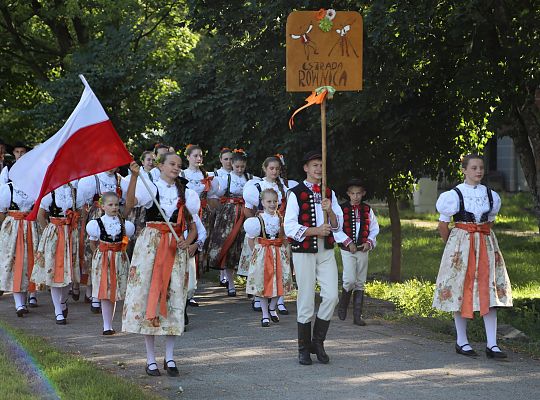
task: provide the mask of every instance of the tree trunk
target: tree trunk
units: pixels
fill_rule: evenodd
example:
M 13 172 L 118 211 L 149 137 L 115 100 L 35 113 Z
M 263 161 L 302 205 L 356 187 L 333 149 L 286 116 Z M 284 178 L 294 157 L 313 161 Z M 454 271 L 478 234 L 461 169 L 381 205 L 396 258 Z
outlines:
M 392 249 L 391 264 L 390 275 L 389 277 L 391 282 L 397 282 L 401 281 L 401 270 L 402 248 L 402 238 L 401 223 L 399 214 L 398 199 L 391 195 L 389 195 L 387 201 L 389 209 L 389 215 L 391 224 L 392 242 Z

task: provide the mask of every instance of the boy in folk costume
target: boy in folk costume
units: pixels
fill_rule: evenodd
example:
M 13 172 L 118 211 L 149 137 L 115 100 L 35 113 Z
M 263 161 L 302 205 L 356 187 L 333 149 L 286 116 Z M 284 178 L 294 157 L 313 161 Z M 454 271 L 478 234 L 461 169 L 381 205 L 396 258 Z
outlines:
M 34 269 L 31 280 L 37 284 L 50 286 L 54 308 L 56 325 L 66 325 L 68 312 L 67 301 L 70 285 L 78 285 L 80 281 L 79 254 L 79 221 L 80 215 L 77 210 L 81 208 L 82 202 L 77 203 L 76 187 L 78 182 L 74 181 L 60 187 L 43 197 L 38 214 L 38 221 L 43 230 L 36 255 Z
M 11 148 L 11 153 L 14 157 L 14 162 L 18 161 L 24 154 L 25 154 L 32 149 L 28 146 L 21 143 L 17 143 Z M 2 156 L 2 162 L 0 163 L 2 166 L 0 169 L 0 185 L 8 183 L 10 181 L 9 176 L 9 170 L 13 164 L 6 163 L 4 166 L 3 159 L 3 154 Z M 6 145 L 4 143 L 4 149 L 6 149 Z M 0 140 L 0 147 L 2 144 Z
M 350 299 L 353 293 L 353 308 L 354 324 L 362 326 L 366 324 L 362 317 L 362 311 L 365 285 L 368 267 L 368 254 L 376 245 L 376 237 L 379 232 L 379 226 L 375 215 L 371 207 L 362 201 L 366 194 L 365 184 L 357 178 L 347 182 L 347 194 L 350 200 L 340 205 L 344 214 L 343 231 L 346 236 L 340 246 L 343 263 L 343 288 L 338 307 L 338 316 L 340 320 L 345 320 Z
M 38 225 L 35 221 L 29 221 L 25 220 L 34 205 L 34 200 L 25 193 L 14 186 L 13 181 L 0 186 L 0 221 L 2 225 L 0 231 L 0 247 L 2 254 L 0 258 L 0 291 L 9 291 L 13 292 L 17 317 L 21 317 L 28 312 L 26 301 L 26 292 L 30 291 L 30 296 L 35 298 L 35 285 L 29 281 L 34 265 L 34 256 L 37 250 L 40 232 Z
M 246 293 L 256 296 L 260 299 L 263 316 L 261 320 L 262 327 L 270 327 L 270 319 L 275 323 L 279 322 L 279 317 L 276 309 L 279 296 L 286 294 L 291 290 L 292 282 L 290 263 L 290 253 L 283 229 L 282 217 L 277 213 L 278 205 L 278 194 L 272 189 L 266 189 L 261 192 L 261 201 L 265 210 L 256 217 L 248 218 L 244 223 L 249 245 L 252 249 L 252 253 L 246 286 Z
M 307 179 L 289 191 L 284 223 L 285 233 L 290 240 L 298 290 L 297 307 L 299 363 L 305 365 L 312 364 L 310 353 L 316 354 L 318 360 L 322 363 L 329 363 L 329 358 L 324 349 L 324 343 L 334 309 L 338 301 L 338 271 L 333 249 L 334 240 L 332 233 L 340 232 L 344 216 L 333 191 L 327 188 L 326 198 L 322 198 L 320 186 L 323 172 L 321 151 L 310 151 L 303 158 L 303 167 Z M 314 314 L 315 283 L 320 284 L 322 301 L 316 316 L 312 336 L 311 321 Z M 325 212 L 328 218 L 325 222 Z
M 112 326 L 116 302 L 124 299 L 126 290 L 128 273 L 130 263 L 126 250 L 129 239 L 135 232 L 135 225 L 129 221 L 123 221 L 119 214 L 119 196 L 113 192 L 104 192 L 99 200 L 104 213 L 102 217 L 89 221 L 85 227 L 94 252 L 92 263 L 92 286 L 93 290 L 92 297 L 97 298 L 101 301 L 103 324 L 103 335 L 112 335 L 116 333 Z
M 464 157 L 462 163 L 462 171 L 465 177 L 465 181 L 452 190 L 442 193 L 436 203 L 437 209 L 440 213 L 439 230 L 441 237 L 446 244 L 439 269 L 434 296 L 433 307 L 444 311 L 453 312 L 457 336 L 455 348 L 456 353 L 467 356 L 478 356 L 468 342 L 466 328 L 468 319 L 473 319 L 475 311 L 479 311 L 484 321 L 487 340 L 486 357 L 500 359 L 508 357 L 497 345 L 497 307 L 512 307 L 512 296 L 511 285 L 495 233 L 491 229 L 501 206 L 501 199 L 497 193 L 481 184 L 484 173 L 484 165 L 481 156 L 472 154 Z M 454 222 L 454 228 L 450 230 L 449 223 L 452 218 Z

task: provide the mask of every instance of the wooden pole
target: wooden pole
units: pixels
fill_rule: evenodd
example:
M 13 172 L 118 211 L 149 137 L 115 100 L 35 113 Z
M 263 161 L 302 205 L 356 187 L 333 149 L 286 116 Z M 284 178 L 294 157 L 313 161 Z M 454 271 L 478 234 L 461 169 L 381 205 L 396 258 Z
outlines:
M 326 96 L 321 103 L 321 127 L 322 141 L 321 139 L 322 147 L 321 151 L 322 153 L 322 176 L 321 193 L 322 199 L 326 199 L 327 175 L 327 145 L 326 140 L 327 136 L 326 131 Z M 326 212 L 324 212 L 324 223 L 327 223 L 328 217 Z

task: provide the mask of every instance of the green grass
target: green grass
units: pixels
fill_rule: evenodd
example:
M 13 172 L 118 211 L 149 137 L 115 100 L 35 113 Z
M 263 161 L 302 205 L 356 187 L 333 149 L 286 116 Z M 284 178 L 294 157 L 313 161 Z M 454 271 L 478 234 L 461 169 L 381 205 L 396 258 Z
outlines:
M 97 367 L 93 364 L 80 358 L 62 352 L 50 345 L 42 338 L 25 334 L 19 330 L 10 327 L 0 321 L 0 328 L 5 330 L 15 337 L 17 341 L 34 359 L 46 376 L 51 382 L 57 392 L 62 399 L 94 400 L 115 399 L 145 400 L 160 399 L 162 398 L 146 392 L 141 388 Z M 11 364 L 3 351 L 0 355 L 0 391 L 5 399 L 15 398 L 19 400 L 24 399 L 35 399 L 29 389 L 23 376 L 14 372 Z M 6 375 L 10 379 L 5 379 Z

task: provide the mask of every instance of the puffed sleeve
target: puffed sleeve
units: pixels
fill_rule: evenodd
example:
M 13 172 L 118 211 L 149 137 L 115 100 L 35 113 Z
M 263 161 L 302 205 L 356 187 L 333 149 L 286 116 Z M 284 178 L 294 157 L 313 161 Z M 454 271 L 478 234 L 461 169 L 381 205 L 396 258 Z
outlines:
M 459 210 L 459 198 L 457 194 L 454 190 L 450 190 L 441 194 L 438 199 L 436 203 L 436 209 L 440 214 L 439 221 L 444 222 L 450 222 L 452 216 L 456 214 Z
M 135 232 L 135 225 L 130 221 L 125 221 L 125 234 L 130 238 L 132 237 Z
M 501 199 L 499 195 L 494 191 L 492 191 L 493 201 L 493 205 L 492 209 L 489 213 L 488 217 L 488 221 L 491 222 L 495 221 L 497 215 L 500 210 L 501 206 Z
M 225 193 L 227 186 L 228 179 L 228 175 L 224 175 L 226 176 L 214 176 L 214 177 L 211 182 L 211 188 L 208 194 L 208 198 L 212 198 L 217 199 L 221 198 Z
M 191 214 L 192 215 L 198 215 L 200 207 L 200 199 L 198 195 L 194 190 L 190 189 L 186 189 L 185 193 L 186 201 L 186 207 Z
M 40 208 L 47 211 L 49 210 L 52 203 L 52 197 L 51 193 L 49 193 L 43 197 L 40 204 Z
M 78 184 L 77 195 L 77 203 L 87 204 L 91 204 L 94 196 L 96 193 L 96 185 L 95 178 L 92 174 L 92 176 L 88 176 L 80 179 Z
M 5 166 L 0 173 L 0 186 L 9 182 L 8 173 L 8 168 L 9 167 Z
M 89 237 L 89 240 L 94 241 L 98 241 L 100 236 L 100 231 L 99 226 L 96 220 L 92 220 L 87 223 L 86 227 L 86 231 Z
M 260 193 L 258 189 L 255 185 L 256 182 L 249 181 L 244 187 L 243 192 L 243 198 L 245 202 L 245 207 L 250 209 L 257 208 L 259 204 L 259 199 Z
M 259 219 L 256 217 L 252 217 L 247 219 L 246 219 L 244 223 L 244 229 L 248 238 L 253 239 L 260 236 L 261 232 L 261 227 Z
M 9 186 L 9 185 L 5 184 L 1 184 L 3 185 L 0 185 L 0 212 L 5 213 L 8 209 L 10 205 L 11 197 Z
M 122 193 L 122 198 L 125 202 L 129 184 L 131 178 L 129 176 L 127 177 L 122 177 L 120 180 L 120 186 Z
M 157 191 L 157 187 L 151 183 L 146 180 L 146 182 L 152 194 L 150 194 L 146 186 L 142 181 L 138 181 L 135 189 L 136 206 L 143 207 L 147 209 L 151 207 L 153 203 L 152 195 L 156 196 Z M 140 176 L 138 179 L 141 180 Z

